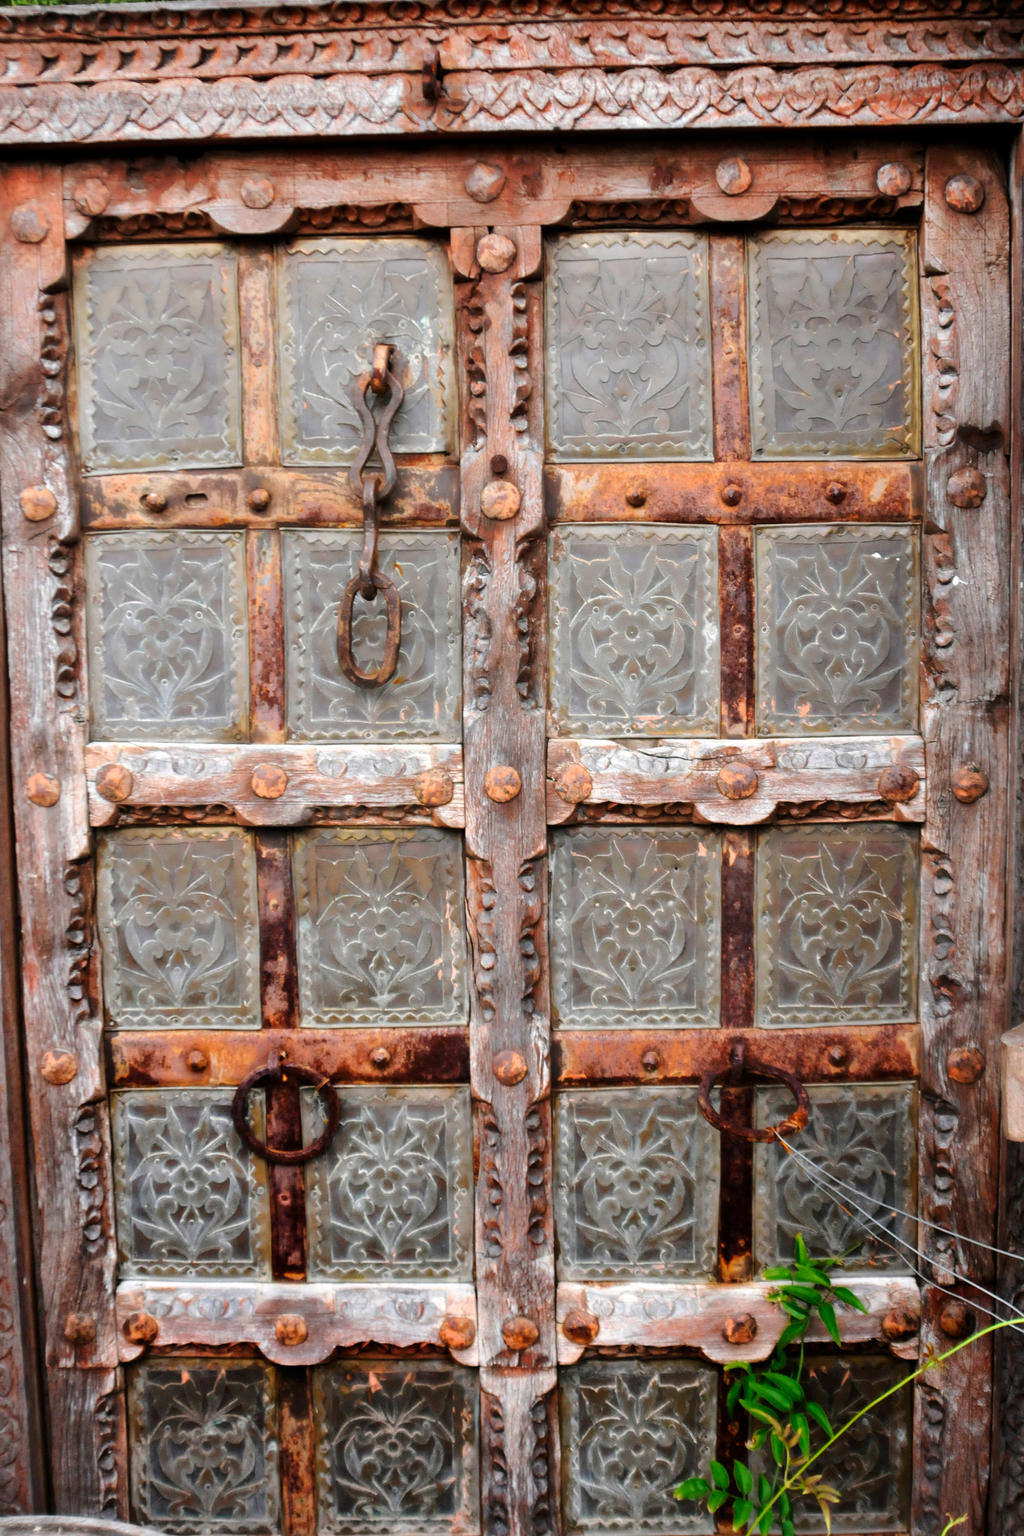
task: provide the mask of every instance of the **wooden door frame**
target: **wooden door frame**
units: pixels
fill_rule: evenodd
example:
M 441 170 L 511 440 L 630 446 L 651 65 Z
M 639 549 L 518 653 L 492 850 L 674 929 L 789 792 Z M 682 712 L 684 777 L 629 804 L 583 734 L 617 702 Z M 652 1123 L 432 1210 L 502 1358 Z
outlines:
M 946 137 L 1011 146 L 1024 110 L 1024 4 L 958 6 L 950 20 L 936 25 L 924 0 L 892 0 L 881 31 L 868 42 L 861 21 L 879 20 L 879 6 L 829 8 L 825 39 L 812 7 L 792 3 L 784 26 L 733 6 L 727 24 L 637 6 L 593 21 L 553 1 L 528 28 L 498 4 L 466 21 L 444 5 L 406 26 L 372 5 L 354 17 L 343 5 L 294 10 L 280 36 L 264 36 L 265 11 L 240 9 L 225 31 L 223 13 L 195 9 L 164 13 L 158 24 L 141 12 L 98 9 L 68 21 L 53 12 L 0 11 L 0 144 L 27 157 L 7 173 L 1 227 L 19 314 L 39 314 L 39 338 L 5 320 L 3 409 L 21 418 L 17 451 L 4 457 L 5 538 L 20 571 L 36 570 L 40 604 L 37 621 L 57 697 L 64 697 L 80 620 L 69 600 L 77 520 L 62 376 L 39 367 L 39 343 L 60 350 L 64 307 L 63 234 L 80 235 L 94 219 L 133 219 L 129 187 L 119 192 L 84 159 L 195 144 L 210 137 L 246 141 L 382 134 L 389 155 L 436 135 L 561 132 L 887 128 L 902 134 L 932 126 Z M 947 253 L 927 254 L 935 304 L 924 331 L 926 420 L 932 400 L 932 495 L 943 498 L 953 472 L 984 463 L 991 487 L 983 509 L 953 507 L 931 538 L 934 555 L 947 561 L 946 532 L 966 544 L 1008 489 L 1000 463 L 1008 435 L 1013 449 L 1014 528 L 1019 520 L 1021 366 L 1015 330 L 1013 402 L 998 369 L 968 366 L 971 338 L 957 332 L 957 306 L 941 282 Z M 32 1068 L 47 1097 L 68 1100 L 79 1155 L 74 1193 L 86 1232 L 100 1219 L 95 1171 L 99 1135 L 89 1109 L 100 1050 L 82 1001 L 92 983 L 82 919 L 90 900 L 73 863 L 52 873 L 52 926 L 41 951 L 65 979 L 51 1009 L 67 1026 Z M 2 1373 L 5 1316 L 0 1304 L 0 1410 L 23 1426 L 12 1505 L 39 1509 L 45 1497 L 32 1386 L 38 1380 L 25 1275 L 30 1268 L 28 1200 L 0 1230 L 0 1294 L 21 1298 L 10 1314 L 12 1373 Z M 50 1362 L 97 1359 L 96 1377 L 78 1404 L 83 1415 L 109 1401 L 111 1342 L 90 1334 L 113 1271 L 104 1256 L 59 1308 L 60 1330 L 46 1345 Z M 59 781 L 76 773 L 74 741 L 43 724 L 9 798 L 25 826 L 46 810 L 62 818 L 72 848 L 84 828 L 78 795 L 63 795 L 47 810 L 48 785 L 26 783 L 28 769 Z M 914 1528 L 931 1534 L 941 1514 L 971 1492 L 942 1454 L 951 1425 L 946 1392 L 937 1386 L 916 1432 L 932 1490 Z M 214 220 L 227 232 L 273 232 L 291 213 L 290 188 L 248 189 L 240 173 L 236 195 L 218 201 Z M 971 1061 L 931 1085 L 942 1140 L 962 1098 L 984 1099 L 986 1117 L 997 1112 L 995 1042 L 987 1038 L 979 1078 Z M 1000 1448 L 999 1496 L 988 1504 L 992 1533 L 1024 1533 L 1024 1458 L 1009 1438 Z M 717 132 L 688 142 L 711 147 L 708 175 L 692 192 L 694 206 L 709 219 L 742 217 L 743 197 L 754 213 L 759 187 L 731 198 L 714 173 L 722 149 Z M 17 1169 L 20 1025 L 14 988 L 4 988 L 8 1117 L 0 1126 L 0 1163 L 7 1128 Z M 469 244 L 480 227 L 521 227 L 482 174 L 477 190 L 455 192 Z M 551 1386 L 543 1371 L 519 1404 L 521 1426 L 492 1412 L 485 1431 L 516 1445 L 527 1432 L 544 1441 L 544 1422 L 530 1412 Z M 1024 1227 L 1021 1157 L 1011 1148 L 1004 1170 L 1005 1232 L 1018 1238 Z M 1024 1422 L 1024 1372 L 1008 1353 L 999 1417 L 1012 1428 Z M 956 949 L 955 872 L 945 871 L 934 910 Z M 20 494 L 37 483 L 56 492 L 53 513 L 35 519 Z M 949 1139 L 923 1181 L 955 1179 L 956 1145 Z M 113 1468 L 102 1459 L 92 1465 L 97 1506 L 110 1507 Z M 185 213 L 203 194 L 169 174 L 166 197 Z M 537 1489 L 512 1488 L 515 1528 L 527 1528 Z M 953 1390 L 973 1402 L 978 1382 L 963 1356 Z M 1013 948 L 1018 998 L 1024 990 L 1024 944 L 1019 933 Z M 32 830 L 22 834 L 25 874 L 37 870 Z M 951 610 L 939 620 L 956 631 L 959 587 L 950 580 Z M 992 951 L 990 984 L 999 985 L 1004 956 Z M 974 819 L 998 816 L 996 796 L 988 796 Z M 51 1435 L 58 1467 L 68 1454 L 57 1431 Z M 487 409 L 507 412 L 511 401 L 492 396 Z M 1020 321 L 1019 238 L 1014 286 Z M 8 944 L 2 970 L 9 979 L 15 962 Z M 982 1530 L 983 1509 L 973 1508 L 971 1530 Z M 503 334 L 516 320 L 503 314 L 494 321 Z M 53 1284 L 43 1259 L 40 1294 Z M 59 161 L 70 167 L 65 198 Z M 948 1049 L 979 1044 L 950 1037 Z

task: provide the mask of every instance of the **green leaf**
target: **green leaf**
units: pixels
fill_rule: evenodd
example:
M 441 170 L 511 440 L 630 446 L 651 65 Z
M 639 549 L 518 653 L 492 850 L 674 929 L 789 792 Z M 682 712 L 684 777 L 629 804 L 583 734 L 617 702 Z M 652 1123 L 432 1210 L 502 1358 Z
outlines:
M 791 1519 L 783 1519 L 781 1523 L 781 1536 L 796 1536 L 795 1527 Z
M 771 1480 L 763 1473 L 758 1476 L 758 1499 L 762 1505 L 771 1498 L 772 1490 Z
M 730 1417 L 734 1416 L 740 1395 L 744 1388 L 745 1384 L 745 1379 L 741 1377 L 731 1383 L 727 1391 L 726 1401 L 727 1411 Z
M 834 1343 L 839 1345 L 841 1341 L 834 1308 L 831 1303 L 823 1300 L 818 1304 L 818 1312 L 821 1319 Z
M 727 1469 L 720 1461 L 712 1460 L 710 1464 L 710 1472 L 715 1489 L 722 1490 L 728 1490 L 730 1485 L 730 1477 Z
M 805 1325 L 796 1321 L 792 1321 L 787 1324 L 779 1338 L 776 1348 L 776 1354 L 784 1352 L 790 1343 L 802 1338 L 806 1330 Z
M 779 1296 L 778 1303 L 784 1312 L 793 1319 L 799 1320 L 805 1324 L 808 1316 L 808 1306 L 795 1299 L 791 1299 L 785 1294 Z
M 792 1423 L 797 1435 L 801 1451 L 805 1459 L 810 1453 L 810 1435 L 807 1417 L 802 1413 L 792 1415 Z
M 759 1396 L 785 1415 L 791 1406 L 789 1396 L 768 1383 L 762 1381 L 758 1387 Z
M 769 1536 L 773 1519 L 773 1511 L 769 1510 L 761 1515 L 757 1528 L 758 1532 L 763 1536 Z
M 768 1381 L 786 1396 L 791 1406 L 800 1401 L 804 1395 L 803 1386 L 791 1376 L 773 1370 L 769 1370 L 764 1373 L 764 1379 Z
M 820 1289 L 810 1285 L 794 1283 L 785 1287 L 781 1295 L 787 1298 L 801 1300 L 812 1306 L 816 1306 L 820 1298 Z
M 792 1277 L 791 1269 L 787 1266 L 776 1266 L 767 1268 L 763 1272 L 763 1278 L 768 1281 L 783 1280 L 790 1280 Z
M 808 1252 L 805 1241 L 801 1233 L 797 1233 L 795 1237 L 795 1253 L 797 1263 L 805 1263 L 808 1258 Z
M 809 1400 L 806 1404 L 806 1411 L 824 1431 L 830 1439 L 833 1432 L 829 1419 L 820 1405 Z
M 675 1498 L 683 1500 L 697 1500 L 706 1498 L 710 1491 L 710 1486 L 704 1478 L 695 1476 L 684 1480 L 674 1491 Z
M 778 1509 L 781 1518 L 786 1519 L 790 1518 L 792 1511 L 791 1501 L 788 1492 L 782 1491 L 778 1501 Z
M 798 1280 L 824 1288 L 829 1288 L 831 1283 L 827 1271 L 810 1264 L 799 1264 L 794 1268 Z
M 714 1513 L 724 1505 L 729 1496 L 726 1491 L 716 1490 L 709 1495 L 707 1503 L 708 1509 L 710 1513 Z
M 736 1501 L 734 1505 L 733 1516 L 734 1529 L 738 1530 L 747 1526 L 754 1515 L 754 1505 L 748 1500 L 742 1499 Z
M 770 1438 L 770 1446 L 773 1458 L 777 1466 L 781 1467 L 784 1465 L 786 1457 L 786 1449 L 784 1441 L 776 1434 L 772 1434 Z
M 736 1485 L 740 1492 L 745 1496 L 750 1494 L 753 1488 L 753 1476 L 748 1466 L 741 1462 L 736 1462 L 733 1467 L 733 1474 Z
M 781 1427 L 778 1419 L 764 1410 L 751 1403 L 744 1402 L 744 1406 L 751 1415 L 753 1417 L 761 1421 L 777 1432 Z
M 834 1287 L 832 1293 L 835 1298 L 845 1305 L 862 1313 L 867 1313 L 870 1308 L 848 1287 Z

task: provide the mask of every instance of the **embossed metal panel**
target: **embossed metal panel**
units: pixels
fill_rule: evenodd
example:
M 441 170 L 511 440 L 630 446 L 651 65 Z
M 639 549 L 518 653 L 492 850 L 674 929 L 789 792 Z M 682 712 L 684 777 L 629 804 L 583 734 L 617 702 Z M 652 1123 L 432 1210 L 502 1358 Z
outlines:
M 455 393 L 451 359 L 454 327 L 451 273 L 441 247 L 427 240 L 356 238 L 296 240 L 279 260 L 281 412 L 283 462 L 294 464 L 337 463 L 353 458 L 359 441 L 359 418 L 352 400 L 353 383 L 370 367 L 375 343 L 390 342 L 395 348 L 392 365 L 406 395 L 391 431 L 394 452 L 445 452 L 451 448 Z
M 345 585 L 356 572 L 362 540 L 360 533 L 333 530 L 324 532 L 286 532 L 282 537 L 286 612 L 287 709 L 289 729 L 293 738 L 317 740 L 457 740 L 461 732 L 461 669 L 459 540 L 457 533 L 385 532 L 380 539 L 380 571 L 396 584 L 402 604 L 402 635 L 396 676 L 382 689 L 362 689 L 351 682 L 340 669 L 337 648 L 338 607 Z M 386 625 L 383 600 L 368 603 L 356 598 L 352 647 L 365 664 L 381 655 Z
M 913 1021 L 916 1010 L 918 871 L 919 844 L 915 831 L 886 824 L 863 824 L 856 826 L 775 827 L 761 835 L 757 852 L 756 1021 L 765 1025 Z
M 254 859 L 249 833 L 221 828 L 163 830 L 136 828 L 107 833 L 99 843 L 98 918 L 105 940 L 103 952 L 104 999 L 109 1023 L 115 1027 L 253 1027 L 259 1020 L 258 966 L 259 962 Z
M 112 1129 L 116 1188 L 119 1267 L 121 1276 L 269 1277 L 269 1213 L 265 1168 L 245 1149 L 231 1121 L 230 1089 L 177 1089 L 171 1092 L 155 1090 L 123 1091 L 112 1094 Z M 255 1134 L 263 1136 L 262 1101 L 255 1095 L 250 1103 Z
M 564 1027 L 708 1025 L 718 1018 L 720 921 L 719 910 L 720 849 L 717 835 L 682 827 L 631 830 L 595 827 L 558 830 L 552 836 L 550 925 L 552 981 L 556 1020 Z
M 714 1265 L 717 1235 L 719 1136 L 697 1112 L 697 1089 L 676 1087 L 573 1091 L 560 1094 L 556 1102 L 556 1161 L 555 1192 L 559 1274 L 566 1279 L 592 1278 L 710 1276 Z
M 128 1373 L 133 1518 L 147 1526 L 187 1536 L 222 1531 L 243 1536 L 275 1536 L 281 1529 L 276 1406 L 272 1371 L 265 1364 L 234 1359 L 178 1357 L 135 1364 Z
M 913 457 L 919 450 L 916 270 L 914 235 L 902 230 L 833 229 L 810 231 L 773 231 L 749 241 L 749 330 L 751 414 L 754 458 L 856 458 Z
M 920 612 L 917 530 L 910 528 L 844 525 L 758 529 L 756 536 L 756 636 L 758 729 L 766 734 L 911 730 L 917 726 Z
M 776 1143 L 759 1144 L 755 1151 L 755 1255 L 763 1267 L 792 1258 L 796 1233 L 802 1233 L 817 1251 L 844 1256 L 848 1267 L 907 1271 L 912 1253 L 898 1244 L 916 1244 L 916 1227 L 912 1218 L 893 1213 L 915 1209 L 916 1094 L 913 1085 L 809 1085 L 811 1112 L 807 1127 L 793 1140 L 798 1152 L 815 1166 L 811 1169 Z M 777 1123 L 790 1111 L 792 1101 L 785 1090 L 765 1087 L 755 1093 L 757 1123 L 762 1126 Z M 865 1228 L 864 1216 L 882 1223 L 897 1242 L 888 1244 L 881 1233 Z M 854 1189 L 838 1197 L 824 1186 L 823 1175 Z
M 91 251 L 76 264 L 73 293 L 79 400 L 79 426 L 82 467 L 86 472 L 153 468 L 170 469 L 238 464 L 241 459 L 241 406 L 236 259 L 233 252 L 219 245 L 118 246 Z
M 244 538 L 238 533 L 146 531 L 92 536 L 85 543 L 90 690 L 93 736 L 98 739 L 238 740 L 247 735 L 248 665 Z
M 294 863 L 298 925 L 299 980 L 304 1024 L 411 1023 L 461 1022 L 466 1016 L 463 872 L 459 836 L 441 829 L 393 830 L 323 830 L 298 835 L 295 841 Z
M 910 1498 L 912 1403 L 910 1389 L 903 1389 L 878 1405 L 846 1431 L 841 1440 L 815 1463 L 814 1472 L 827 1484 L 839 1489 L 839 1502 L 831 1507 L 831 1530 L 839 1536 L 843 1533 L 906 1531 L 910 1526 Z M 805 1358 L 804 1379 L 808 1396 L 823 1408 L 835 1428 L 845 1424 L 867 1404 L 894 1386 L 908 1373 L 905 1363 L 882 1355 L 846 1355 L 839 1357 L 812 1352 Z M 797 1530 L 815 1536 L 827 1530 L 819 1506 L 811 1497 L 794 1498 L 794 1524 Z
M 560 1371 L 560 1394 L 565 1528 L 568 1533 L 650 1533 L 655 1536 L 713 1532 L 716 1523 L 704 1510 L 675 1500 L 673 1490 L 684 1478 L 702 1473 L 715 1450 L 717 1403 L 715 1372 L 690 1360 L 664 1359 L 585 1360 Z
M 555 459 L 699 460 L 712 458 L 710 348 L 706 237 L 685 231 L 628 233 L 588 233 L 564 237 L 548 247 L 547 304 L 547 431 L 550 451 Z
M 464 1088 L 378 1088 L 339 1089 L 340 1124 L 329 1151 L 309 1165 L 306 1200 L 310 1250 L 309 1270 L 312 1277 L 348 1280 L 383 1278 L 472 1278 L 472 1146 L 469 1092 Z M 309 1139 L 323 1124 L 317 1098 L 304 1093 L 303 1116 Z
M 469 1536 L 480 1529 L 477 1463 L 478 1411 L 475 1373 L 444 1360 L 400 1360 L 365 1356 L 314 1371 L 319 1530 L 339 1536 L 372 1536 L 381 1531 L 393 1536 L 423 1536 L 455 1529 Z
M 719 713 L 717 537 L 713 529 L 678 529 L 638 525 L 599 525 L 555 530 L 550 542 L 551 717 L 555 732 L 648 736 L 717 734 Z

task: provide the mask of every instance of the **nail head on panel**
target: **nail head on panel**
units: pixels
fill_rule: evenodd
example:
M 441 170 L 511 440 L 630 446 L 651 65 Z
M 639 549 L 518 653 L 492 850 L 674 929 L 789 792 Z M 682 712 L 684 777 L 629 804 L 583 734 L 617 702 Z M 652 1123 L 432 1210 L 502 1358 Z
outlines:
M 253 793 L 264 799 L 275 799 L 280 797 L 287 789 L 288 777 L 284 770 L 273 764 L 260 764 L 253 769 L 250 782 Z
M 29 775 L 25 785 L 25 793 L 28 800 L 35 805 L 46 808 L 56 804 L 60 796 L 60 785 L 56 778 L 41 772 L 37 772 Z
M 19 499 L 22 512 L 27 520 L 37 522 L 46 520 L 56 512 L 58 503 L 55 495 L 46 485 L 33 485 L 22 490 Z
M 876 173 L 876 184 L 879 192 L 886 196 L 898 198 L 910 190 L 913 178 L 910 167 L 901 161 L 890 161 L 880 165 Z
M 492 767 L 485 776 L 484 783 L 485 794 L 495 803 L 507 803 L 513 800 L 520 794 L 522 787 L 521 777 L 517 770 L 511 765 L 502 764 Z
M 740 157 L 728 157 L 719 162 L 715 171 L 715 180 L 721 191 L 729 196 L 739 195 L 748 190 L 752 183 L 753 175 L 748 163 Z
M 117 804 L 129 799 L 134 787 L 134 777 L 128 769 L 119 763 L 108 763 L 101 766 L 95 777 L 96 794 L 109 802 Z
M 507 177 L 500 167 L 484 162 L 477 162 L 471 167 L 464 180 L 465 191 L 475 202 L 488 203 L 498 197 L 506 185 Z
M 71 1052 L 50 1050 L 44 1053 L 40 1062 L 40 1072 L 46 1082 L 55 1086 L 67 1085 L 78 1076 L 78 1060 Z
M 490 233 L 484 236 L 477 242 L 476 255 L 479 266 L 486 272 L 493 274 L 499 274 L 507 270 L 516 256 L 516 246 L 510 238 L 500 234 Z
M 481 491 L 480 504 L 482 514 L 492 520 L 504 521 L 513 518 L 519 511 L 521 504 L 521 493 L 516 485 L 504 480 L 492 480 L 485 485 Z
M 952 177 L 945 183 L 944 194 L 948 205 L 956 211 L 967 214 L 972 214 L 979 211 L 985 200 L 985 190 L 983 184 L 974 176 L 964 173 Z

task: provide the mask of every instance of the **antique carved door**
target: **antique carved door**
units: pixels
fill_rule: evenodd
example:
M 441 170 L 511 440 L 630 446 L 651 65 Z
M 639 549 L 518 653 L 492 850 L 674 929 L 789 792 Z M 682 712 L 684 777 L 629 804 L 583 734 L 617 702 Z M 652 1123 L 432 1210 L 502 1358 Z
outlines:
M 979 1315 L 995 1226 L 994 1038 L 1003 1025 L 1008 566 L 1006 201 L 998 163 L 975 152 L 877 140 L 836 149 L 786 142 L 633 141 L 472 154 L 446 147 L 13 166 L 3 172 L 3 513 L 26 1017 L 55 1502 L 62 1510 L 115 1513 L 171 1533 L 672 1536 L 715 1529 L 673 1486 L 742 1441 L 723 1404 L 722 1365 L 768 1354 L 784 1323 L 761 1274 L 804 1234 L 813 1250 L 842 1253 L 868 1312 L 841 1317 L 847 1350 L 813 1340 L 815 1388 L 841 1418 Z M 983 1344 L 884 1404 L 827 1464 L 842 1493 L 835 1530 L 938 1533 L 948 1511 L 981 1532 L 991 1431 L 989 1357 Z M 787 1118 L 797 1095 L 810 1109 L 795 1155 L 734 1133 Z M 401 648 L 387 681 L 361 684 L 387 651 L 386 606 L 398 599 Z M 360 568 L 363 514 L 380 522 L 377 574 Z

